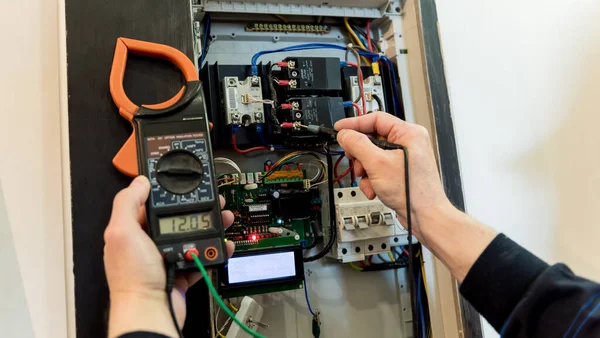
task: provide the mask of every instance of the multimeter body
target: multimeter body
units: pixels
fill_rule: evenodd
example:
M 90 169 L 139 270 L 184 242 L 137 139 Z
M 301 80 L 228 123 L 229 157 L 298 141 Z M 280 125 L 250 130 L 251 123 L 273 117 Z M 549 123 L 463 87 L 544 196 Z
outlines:
M 159 110 L 140 107 L 133 118 L 137 144 L 138 170 L 150 180 L 151 188 L 150 195 L 146 203 L 147 223 L 147 231 L 163 256 L 176 257 L 176 270 L 197 269 L 189 253 L 195 252 L 205 266 L 212 266 L 223 264 L 227 259 L 212 150 L 203 92 L 199 81 L 187 82 L 184 95 L 177 103 L 170 107 Z

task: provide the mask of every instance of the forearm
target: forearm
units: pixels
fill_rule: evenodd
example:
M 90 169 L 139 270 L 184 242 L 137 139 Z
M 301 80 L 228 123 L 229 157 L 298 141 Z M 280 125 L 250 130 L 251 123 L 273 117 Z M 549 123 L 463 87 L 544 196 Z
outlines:
M 125 294 L 111 295 L 109 326 L 109 332 L 108 337 L 112 338 L 120 336 L 127 333 L 139 331 L 153 332 L 170 337 L 178 337 L 176 330 L 169 311 L 166 292 L 157 292 L 155 293 L 133 294 Z
M 445 264 L 457 281 L 461 283 L 479 256 L 498 234 L 495 230 L 458 210 L 449 203 L 435 207 L 427 212 L 417 212 L 414 216 L 419 225 L 419 229 L 414 235 Z

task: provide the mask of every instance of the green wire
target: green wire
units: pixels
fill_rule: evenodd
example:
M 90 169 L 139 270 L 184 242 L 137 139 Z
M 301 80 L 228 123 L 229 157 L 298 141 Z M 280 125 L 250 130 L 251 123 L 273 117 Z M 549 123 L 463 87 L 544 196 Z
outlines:
M 193 259 L 203 276 L 205 282 L 212 295 L 223 311 L 237 324 L 247 333 L 254 337 L 261 338 L 266 338 L 266 337 L 254 331 L 248 327 L 238 319 L 235 315 L 223 301 L 218 294 L 208 275 L 206 270 L 196 254 L 191 253 Z

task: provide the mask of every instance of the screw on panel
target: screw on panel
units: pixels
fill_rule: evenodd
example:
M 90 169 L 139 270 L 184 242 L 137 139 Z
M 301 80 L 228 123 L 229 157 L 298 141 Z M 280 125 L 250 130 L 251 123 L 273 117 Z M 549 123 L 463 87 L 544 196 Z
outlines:
M 298 71 L 294 70 L 292 71 L 291 72 L 291 76 L 296 77 L 298 76 Z
M 262 113 L 255 113 L 255 119 L 258 120 L 262 120 Z
M 234 79 L 232 78 L 228 80 L 229 87 L 230 86 L 235 86 L 237 81 Z
M 302 118 L 302 114 L 300 112 L 296 112 L 295 114 L 295 118 L 298 119 Z
M 273 41 L 275 42 L 279 41 L 280 37 L 279 39 L 279 36 L 273 36 Z
M 295 61 L 291 60 L 289 61 L 288 62 L 288 68 L 294 68 L 295 66 Z
M 260 78 L 257 76 L 253 76 L 251 79 L 251 84 L 254 85 L 258 85 L 260 82 Z
M 297 109 L 299 108 L 299 103 L 297 102 L 292 102 L 292 108 Z

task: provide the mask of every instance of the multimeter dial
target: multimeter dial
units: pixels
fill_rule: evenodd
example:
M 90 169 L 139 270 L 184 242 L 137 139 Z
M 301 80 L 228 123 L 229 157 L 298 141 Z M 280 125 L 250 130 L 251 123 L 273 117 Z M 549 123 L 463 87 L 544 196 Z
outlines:
M 156 165 L 156 178 L 161 187 L 170 193 L 181 195 L 190 193 L 197 189 L 203 181 L 204 172 L 202 163 L 196 155 L 186 150 L 180 149 L 174 149 L 161 156 Z

